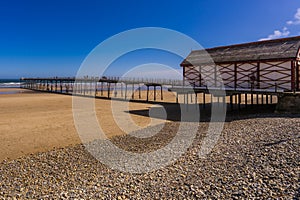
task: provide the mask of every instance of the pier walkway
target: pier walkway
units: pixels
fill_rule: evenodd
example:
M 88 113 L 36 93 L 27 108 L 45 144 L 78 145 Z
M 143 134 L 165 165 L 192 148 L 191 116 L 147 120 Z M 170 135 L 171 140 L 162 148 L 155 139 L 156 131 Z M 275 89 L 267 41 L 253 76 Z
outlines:
M 284 90 L 275 88 L 274 90 L 270 89 L 259 89 L 237 88 L 201 87 L 190 87 L 184 86 L 184 81 L 180 80 L 129 78 L 109 77 L 93 78 L 95 77 L 78 79 L 67 77 L 69 78 L 63 78 L 56 77 L 52 78 L 21 78 L 21 88 L 39 91 L 50 92 L 64 94 L 86 96 L 93 97 L 112 98 L 130 100 L 157 101 L 158 97 L 162 102 L 164 91 L 175 93 L 176 103 L 193 104 L 201 103 L 204 109 L 208 103 L 216 102 L 225 104 L 228 102 L 231 109 L 237 108 L 241 109 L 243 105 L 247 109 L 248 105 L 269 104 L 277 103 L 277 96 L 285 92 Z M 146 91 L 146 97 L 142 98 L 142 91 Z M 180 96 L 183 101 L 180 102 Z

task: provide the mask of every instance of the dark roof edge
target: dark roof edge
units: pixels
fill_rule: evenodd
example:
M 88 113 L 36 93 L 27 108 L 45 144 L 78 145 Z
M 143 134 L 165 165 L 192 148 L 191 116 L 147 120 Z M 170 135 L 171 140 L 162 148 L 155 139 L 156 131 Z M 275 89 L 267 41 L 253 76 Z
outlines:
M 202 51 L 206 50 L 206 51 L 218 49 L 237 47 L 247 46 L 251 45 L 266 44 L 272 43 L 281 42 L 289 41 L 297 39 L 300 40 L 300 36 L 293 36 L 295 37 L 290 37 L 277 39 L 269 40 L 260 41 L 252 42 L 237 44 L 222 46 L 215 47 L 211 48 L 207 48 L 198 50 L 193 50 L 192 52 Z
M 235 61 L 219 62 L 215 62 L 213 63 L 217 65 L 224 64 L 228 64 L 245 63 L 257 63 L 268 62 L 272 62 L 289 61 L 294 61 L 295 59 L 295 57 L 291 57 L 293 58 L 283 58 L 271 59 L 255 60 L 247 60 Z M 189 65 L 185 59 L 180 65 L 182 67 L 192 66 L 192 65 L 190 62 Z M 205 63 L 208 64 L 212 64 L 210 63 Z M 203 64 L 205 64 L 204 62 Z

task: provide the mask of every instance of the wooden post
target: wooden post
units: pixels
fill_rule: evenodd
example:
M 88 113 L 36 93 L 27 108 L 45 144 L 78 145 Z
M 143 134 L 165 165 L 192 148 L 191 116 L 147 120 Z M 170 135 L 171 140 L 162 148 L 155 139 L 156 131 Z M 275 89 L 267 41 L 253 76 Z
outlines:
M 237 88 L 237 65 L 235 62 L 234 67 L 234 87 L 236 91 Z
M 298 65 L 299 61 L 296 61 L 296 90 L 299 91 L 300 89 L 300 82 L 299 84 L 300 80 L 300 67 L 299 63 Z
M 186 101 L 188 105 L 189 103 L 189 98 L 188 91 L 186 95 Z
M 134 83 L 132 83 L 132 99 L 134 99 L 134 91 L 135 93 L 134 87 Z
M 230 98 L 230 105 L 232 111 L 233 109 L 233 95 L 231 93 Z
M 214 87 L 217 87 L 217 67 L 218 66 L 214 65 Z M 218 101 L 218 103 L 219 103 L 219 102 Z
M 185 77 L 186 79 L 185 69 L 186 67 L 184 65 L 183 70 L 183 86 L 185 86 Z
M 206 105 L 205 92 L 203 92 L 203 107 L 205 110 Z
M 270 98 L 270 103 L 273 104 L 273 95 L 271 93 Z
M 127 99 L 127 83 L 125 83 L 125 99 Z
M 235 94 L 235 104 L 239 103 L 238 102 L 238 96 L 239 95 Z
M 83 82 L 83 94 L 85 97 L 86 91 L 86 79 L 84 79 Z
M 108 81 L 107 83 L 108 89 L 107 87 L 108 94 L 108 98 L 110 98 L 110 83 Z
M 60 84 L 60 91 L 62 94 L 63 90 L 63 84 L 61 79 Z
M 241 108 L 241 94 L 239 92 L 238 97 L 238 107 L 240 111 Z
M 98 90 L 97 84 L 97 81 L 95 81 L 95 95 L 94 95 L 96 98 Z
M 57 80 L 55 80 L 55 92 L 57 92 Z
M 141 99 L 141 88 L 140 83 L 138 88 L 139 92 L 139 99 Z
M 117 97 L 117 83 L 115 81 L 114 86 L 114 97 Z
M 296 82 L 295 81 L 296 77 L 295 62 L 293 61 L 291 61 L 291 89 L 294 93 L 296 90 L 296 83 L 295 85 Z
M 161 100 L 163 100 L 163 89 L 161 84 L 160 88 L 161 86 Z
M 156 101 L 156 86 L 154 86 L 154 101 Z
M 92 95 L 92 80 L 90 80 L 90 86 L 89 91 L 90 89 L 90 95 Z
M 121 83 L 121 97 L 125 96 L 123 94 L 123 83 L 121 81 L 120 85 Z
M 149 99 L 149 86 L 147 84 L 147 95 L 146 100 L 148 103 Z
M 257 65 L 257 79 L 256 77 L 257 81 L 257 89 L 260 89 L 260 62 L 258 62 Z

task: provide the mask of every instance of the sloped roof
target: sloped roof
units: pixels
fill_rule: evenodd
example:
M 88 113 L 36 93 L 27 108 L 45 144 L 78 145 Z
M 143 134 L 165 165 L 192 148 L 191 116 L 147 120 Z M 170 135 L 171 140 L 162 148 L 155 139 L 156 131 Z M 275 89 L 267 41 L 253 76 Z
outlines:
M 299 50 L 300 44 L 300 36 L 296 36 L 298 37 L 294 37 L 272 40 L 262 41 L 249 43 L 218 47 L 206 49 L 192 51 L 187 57 L 181 64 L 181 66 L 206 64 L 210 61 L 207 57 L 207 53 L 209 54 L 215 63 L 224 63 L 247 62 L 255 61 L 272 60 L 279 60 L 296 59 Z

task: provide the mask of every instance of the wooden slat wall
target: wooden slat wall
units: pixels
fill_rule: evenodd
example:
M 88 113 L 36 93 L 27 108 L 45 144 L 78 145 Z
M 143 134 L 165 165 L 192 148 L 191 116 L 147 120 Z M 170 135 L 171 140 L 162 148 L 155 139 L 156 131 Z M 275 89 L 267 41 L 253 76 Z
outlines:
M 218 81 L 215 81 L 216 73 L 216 69 L 218 69 L 223 80 L 224 86 L 227 88 L 237 88 L 270 89 L 281 89 L 289 91 L 293 90 L 294 86 L 296 90 L 300 90 L 299 86 L 300 78 L 300 68 L 299 64 L 293 61 L 278 61 L 274 62 L 261 62 L 226 64 L 220 64 L 216 66 L 206 65 L 199 67 L 189 66 L 191 67 L 184 67 L 184 74 L 186 79 L 191 85 L 196 86 L 219 86 Z M 294 73 L 291 66 L 291 62 L 296 64 Z M 292 82 L 293 72 L 295 77 Z

